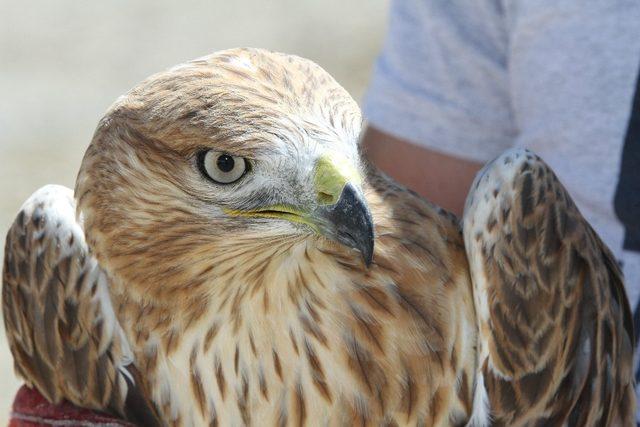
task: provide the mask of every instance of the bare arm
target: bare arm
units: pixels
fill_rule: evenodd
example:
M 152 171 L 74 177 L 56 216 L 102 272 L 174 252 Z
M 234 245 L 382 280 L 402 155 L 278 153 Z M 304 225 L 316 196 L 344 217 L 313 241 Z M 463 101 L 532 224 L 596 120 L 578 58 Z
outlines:
M 363 143 L 366 156 L 380 169 L 397 181 L 415 191 L 432 202 L 456 214 L 461 216 L 466 196 L 473 179 L 482 166 L 481 163 L 462 159 L 444 154 L 422 147 L 414 145 L 404 140 L 394 137 L 373 127 L 368 127 L 365 132 Z

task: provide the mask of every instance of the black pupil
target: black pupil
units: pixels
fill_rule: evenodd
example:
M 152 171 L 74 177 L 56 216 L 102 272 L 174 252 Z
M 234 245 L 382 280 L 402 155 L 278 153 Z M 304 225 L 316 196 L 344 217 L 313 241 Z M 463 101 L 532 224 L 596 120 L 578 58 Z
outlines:
M 232 156 L 225 154 L 223 154 L 217 158 L 217 167 L 223 172 L 229 172 L 233 170 L 235 162 Z

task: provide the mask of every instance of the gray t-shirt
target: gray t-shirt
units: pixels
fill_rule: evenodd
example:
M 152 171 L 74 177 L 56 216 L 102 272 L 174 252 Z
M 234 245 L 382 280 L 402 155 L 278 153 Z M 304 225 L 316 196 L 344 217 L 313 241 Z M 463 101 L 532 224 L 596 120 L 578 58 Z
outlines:
M 387 37 L 364 102 L 365 117 L 375 127 L 416 144 L 451 155 L 483 162 L 514 146 L 529 148 L 538 154 L 554 169 L 582 212 L 620 261 L 624 272 L 636 330 L 640 329 L 640 119 L 640 95 L 638 75 L 640 63 L 640 0 L 392 0 Z

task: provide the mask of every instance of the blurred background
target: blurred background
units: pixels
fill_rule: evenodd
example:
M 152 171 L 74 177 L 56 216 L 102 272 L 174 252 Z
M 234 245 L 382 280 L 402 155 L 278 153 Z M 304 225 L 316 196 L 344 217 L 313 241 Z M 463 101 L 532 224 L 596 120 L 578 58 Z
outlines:
M 72 188 L 82 155 L 102 114 L 117 97 L 150 74 L 220 49 L 242 46 L 260 47 L 296 54 L 312 59 L 328 71 L 359 101 L 364 92 L 375 56 L 380 48 L 385 28 L 387 0 L 339 0 L 305 1 L 296 0 L 180 1 L 157 0 L 92 2 L 35 0 L 27 3 L 0 0 L 0 220 L 1 258 L 5 234 L 20 206 L 35 189 L 47 183 L 62 184 Z M 14 377 L 12 362 L 2 326 L 0 330 L 0 426 L 6 425 L 12 398 L 20 382 Z

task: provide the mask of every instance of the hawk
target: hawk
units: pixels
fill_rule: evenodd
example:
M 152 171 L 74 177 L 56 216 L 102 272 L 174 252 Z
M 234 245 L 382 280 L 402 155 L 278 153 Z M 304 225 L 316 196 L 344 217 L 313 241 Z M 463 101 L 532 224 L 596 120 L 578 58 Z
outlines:
M 66 399 L 80 406 L 113 413 L 143 425 L 463 425 L 467 424 L 540 425 L 631 424 L 634 407 L 631 369 L 632 327 L 620 273 L 611 255 L 574 206 L 563 187 L 540 159 L 525 151 L 512 151 L 498 158 L 481 173 L 470 195 L 462 227 L 455 217 L 401 187 L 366 163 L 357 149 L 362 119 L 356 103 L 322 68 L 303 58 L 255 49 L 236 49 L 219 52 L 152 76 L 118 99 L 100 122 L 82 162 L 74 192 L 61 186 L 46 186 L 27 199 L 7 235 L 3 275 L 3 315 L 17 373 L 53 403 Z

